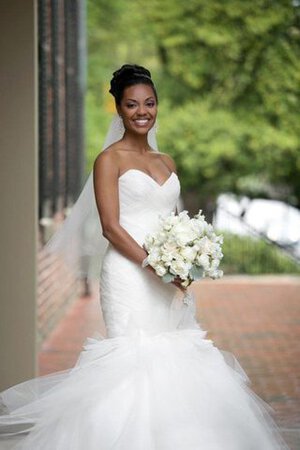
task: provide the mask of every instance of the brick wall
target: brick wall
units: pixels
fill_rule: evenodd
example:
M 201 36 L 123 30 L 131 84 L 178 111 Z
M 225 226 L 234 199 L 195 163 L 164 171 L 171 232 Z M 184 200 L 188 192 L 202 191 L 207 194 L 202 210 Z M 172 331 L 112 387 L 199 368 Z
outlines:
M 81 75 L 83 60 L 80 53 L 80 44 L 82 37 L 80 33 L 84 26 L 84 4 L 81 0 L 65 1 L 38 0 L 39 53 L 39 199 L 38 285 L 37 325 L 38 329 L 38 344 L 42 342 L 56 326 L 78 294 L 79 284 L 66 269 L 61 261 L 43 250 L 44 245 L 55 230 L 63 220 L 65 212 L 76 200 L 83 184 L 84 162 L 83 118 L 83 89 Z
M 65 266 L 62 260 L 56 256 L 46 253 L 43 248 L 42 241 L 42 234 L 40 230 L 39 237 L 37 261 L 38 269 L 37 302 L 37 323 L 38 345 L 39 347 L 64 316 L 67 310 L 80 293 L 80 283 L 70 273 Z M 57 215 L 54 220 L 56 228 L 63 219 Z

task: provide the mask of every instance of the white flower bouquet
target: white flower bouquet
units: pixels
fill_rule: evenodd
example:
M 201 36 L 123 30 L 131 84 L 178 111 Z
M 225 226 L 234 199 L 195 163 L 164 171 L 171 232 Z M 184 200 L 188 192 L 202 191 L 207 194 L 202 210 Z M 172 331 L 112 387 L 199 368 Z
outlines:
M 151 265 L 155 271 L 157 275 L 161 276 L 164 282 L 172 282 L 177 276 L 182 280 L 180 284 L 184 287 L 188 286 L 195 280 L 205 277 L 209 277 L 214 279 L 221 278 L 223 274 L 222 270 L 219 270 L 219 265 L 223 256 L 222 251 L 223 235 L 216 235 L 212 226 L 206 222 L 201 210 L 191 219 L 185 209 L 176 216 L 173 211 L 167 218 L 159 217 L 159 227 L 156 233 L 148 235 L 145 237 L 144 247 L 148 254 L 144 260 L 142 266 Z

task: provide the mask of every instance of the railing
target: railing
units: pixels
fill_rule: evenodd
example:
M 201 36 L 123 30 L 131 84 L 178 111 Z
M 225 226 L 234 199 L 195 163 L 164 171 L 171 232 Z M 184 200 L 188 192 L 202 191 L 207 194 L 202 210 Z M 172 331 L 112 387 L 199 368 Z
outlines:
M 236 233 L 225 230 L 220 230 L 224 235 L 224 264 L 227 268 L 227 273 L 253 273 L 300 273 L 300 259 L 297 253 L 297 248 L 299 252 L 300 242 L 296 242 L 291 245 L 285 245 L 271 239 L 264 233 L 256 229 L 244 220 L 244 215 L 236 215 L 219 204 L 218 208 L 231 219 L 233 219 L 237 222 L 242 233 Z

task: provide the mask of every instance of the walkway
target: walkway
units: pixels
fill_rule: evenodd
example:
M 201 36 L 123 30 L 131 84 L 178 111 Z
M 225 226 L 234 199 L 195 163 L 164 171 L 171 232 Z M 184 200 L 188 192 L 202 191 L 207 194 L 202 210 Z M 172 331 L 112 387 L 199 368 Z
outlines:
M 282 426 L 300 430 L 300 277 L 227 277 L 222 280 L 215 281 L 207 280 L 197 283 L 193 288 L 197 296 L 197 318 L 208 332 L 208 338 L 213 339 L 217 347 L 233 352 L 251 380 L 253 390 L 273 407 L 276 413 L 276 420 Z M 77 301 L 57 328 L 44 344 L 40 353 L 40 373 L 44 374 L 74 366 L 86 336 L 93 336 L 97 330 L 105 336 L 105 331 L 96 294 L 95 287 L 93 298 L 81 298 Z M 292 446 L 294 450 L 300 449 L 300 441 L 297 436 Z

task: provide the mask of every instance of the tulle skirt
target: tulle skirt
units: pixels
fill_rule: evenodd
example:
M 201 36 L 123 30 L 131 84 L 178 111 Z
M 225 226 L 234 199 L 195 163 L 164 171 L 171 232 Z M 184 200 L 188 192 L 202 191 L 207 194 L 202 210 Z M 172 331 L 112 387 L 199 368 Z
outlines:
M 211 340 L 205 338 L 207 332 L 200 328 L 166 331 L 152 335 L 146 334 L 141 330 L 132 335 L 109 338 L 88 339 L 74 369 L 37 378 L 13 387 L 2 393 L 1 400 L 8 414 L 0 418 L 1 433 L 9 435 L 28 432 L 12 447 L 19 450 L 210 450 L 262 450 L 289 449 L 280 436 L 279 430 L 272 417 L 272 409 L 249 388 L 249 379 L 233 355 L 217 349 Z

